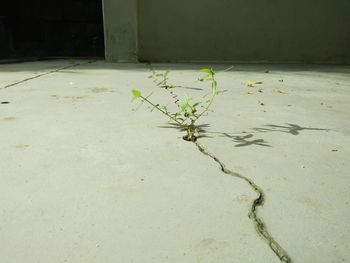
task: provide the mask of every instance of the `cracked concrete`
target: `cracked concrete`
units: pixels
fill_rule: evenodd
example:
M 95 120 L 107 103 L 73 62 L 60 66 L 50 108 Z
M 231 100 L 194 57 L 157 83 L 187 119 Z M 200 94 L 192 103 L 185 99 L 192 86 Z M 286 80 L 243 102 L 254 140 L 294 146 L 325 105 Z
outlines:
M 71 64 L 63 66 L 64 67 L 59 67 L 55 69 L 48 71 L 42 72 L 44 73 L 37 72 L 33 73 L 36 75 L 29 77 L 25 78 L 12 83 L 1 87 L 1 89 L 5 89 L 10 87 L 15 86 L 22 83 L 29 81 L 51 74 L 62 71 L 63 70 L 75 67 L 81 65 L 80 63 L 76 63 L 72 62 Z M 87 61 L 89 62 L 84 62 L 87 63 L 92 63 L 95 61 Z
M 222 172 L 226 174 L 240 179 L 244 181 L 249 184 L 252 189 L 258 196 L 251 202 L 251 206 L 248 214 L 249 218 L 253 221 L 255 228 L 260 237 L 262 237 L 276 255 L 280 260 L 281 262 L 290 263 L 292 262 L 288 254 L 281 246 L 271 235 L 268 230 L 263 220 L 258 214 L 258 208 L 263 206 L 265 201 L 265 195 L 263 190 L 258 186 L 257 186 L 255 182 L 245 176 L 227 169 L 225 164 L 217 157 L 211 153 L 203 146 L 196 141 L 195 144 L 199 150 L 199 151 L 213 159 L 217 163 L 218 163 Z
M 83 61 L 53 61 L 0 65 L 0 102 L 8 102 L 0 105 L 0 208 L 0 244 L 2 261 L 10 263 L 27 262 L 157 262 L 279 262 L 278 258 L 257 235 L 247 213 L 256 196 L 245 182 L 221 174 L 217 165 L 181 138 L 183 134 L 175 129 L 166 129 L 163 116 L 142 109 L 134 113 L 130 101 L 130 89 L 152 90 L 153 84 L 149 78 L 149 67 L 141 64 L 110 64 L 100 61 L 88 64 Z M 349 204 L 350 108 L 350 68 L 345 66 L 253 65 L 236 65 L 233 69 L 218 76 L 219 85 L 226 91 L 217 98 L 214 111 L 204 121 L 205 136 L 198 141 L 232 170 L 249 177 L 265 191 L 266 204 L 258 210 L 270 233 L 288 253 L 294 262 L 348 262 L 350 248 Z M 153 66 L 156 70 L 173 69 L 170 78 L 180 86 L 202 86 L 198 83 L 193 83 L 202 65 L 168 65 L 158 64 Z M 8 85 L 76 63 L 80 65 L 41 76 L 4 89 Z M 181 95 L 195 96 L 202 91 L 177 88 Z M 248 80 L 261 81 L 256 87 L 247 87 Z M 156 93 L 153 98 L 160 101 L 163 97 L 161 93 Z M 223 64 L 214 67 L 223 70 Z

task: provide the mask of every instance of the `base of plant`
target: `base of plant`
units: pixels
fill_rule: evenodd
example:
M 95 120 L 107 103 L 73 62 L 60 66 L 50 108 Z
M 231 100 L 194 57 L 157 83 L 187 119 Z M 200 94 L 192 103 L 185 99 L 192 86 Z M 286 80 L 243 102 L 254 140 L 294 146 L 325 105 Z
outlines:
M 198 137 L 197 138 L 196 132 L 196 128 L 195 128 L 192 126 L 187 129 L 187 134 L 183 136 L 183 139 L 187 141 L 194 142 L 196 142 Z
M 197 140 L 197 137 L 193 135 L 194 136 L 184 135 L 183 138 L 185 141 L 194 142 L 198 141 Z

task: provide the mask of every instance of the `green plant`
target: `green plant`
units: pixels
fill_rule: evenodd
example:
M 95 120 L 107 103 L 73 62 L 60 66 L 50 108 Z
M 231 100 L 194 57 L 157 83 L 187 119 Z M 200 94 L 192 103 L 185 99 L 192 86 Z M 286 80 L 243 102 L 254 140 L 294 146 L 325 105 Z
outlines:
M 199 132 L 196 124 L 202 117 L 207 115 L 211 109 L 215 98 L 220 93 L 219 91 L 216 76 L 216 72 L 212 69 L 206 68 L 199 71 L 206 74 L 197 80 L 201 82 L 208 81 L 211 87 L 210 92 L 209 92 L 199 99 L 195 100 L 189 97 L 182 99 L 174 92 L 174 89 L 179 86 L 172 85 L 168 83 L 169 70 L 163 73 L 152 72 L 154 73 L 149 77 L 153 79 L 157 87 L 167 90 L 172 98 L 177 110 L 170 110 L 166 104 L 161 104 L 153 102 L 150 98 L 153 93 L 144 96 L 140 90 L 132 89 L 133 100 L 139 100 L 143 103 L 146 103 L 152 111 L 156 110 L 163 114 L 176 124 L 187 131 L 187 134 L 182 139 L 193 142 L 197 140 Z
M 202 82 L 206 81 L 210 82 L 211 90 L 201 98 L 196 100 L 187 97 L 183 100 L 174 92 L 174 88 L 182 87 L 169 84 L 169 71 L 162 73 L 153 72 L 150 78 L 152 78 L 157 87 L 164 89 L 169 92 L 172 98 L 177 110 L 172 110 L 166 105 L 153 102 L 150 98 L 153 93 L 144 96 L 140 90 L 132 89 L 133 100 L 140 100 L 141 104 L 146 103 L 151 111 L 157 110 L 167 117 L 183 130 L 188 132 L 183 138 L 194 143 L 200 152 L 214 160 L 219 165 L 220 169 L 223 173 L 240 179 L 248 183 L 258 196 L 252 202 L 248 216 L 253 222 L 257 232 L 268 244 L 271 249 L 282 262 L 290 263 L 291 259 L 283 248 L 273 237 L 268 231 L 264 222 L 258 214 L 258 208 L 263 206 L 265 199 L 265 195 L 263 191 L 252 179 L 226 168 L 226 165 L 215 155 L 210 152 L 197 141 L 199 129 L 200 125 L 197 125 L 198 120 L 205 116 L 210 112 L 216 97 L 221 91 L 219 91 L 216 76 L 217 72 L 212 69 L 200 69 L 200 72 L 207 74 L 197 80 Z M 260 84 L 256 82 L 254 84 Z

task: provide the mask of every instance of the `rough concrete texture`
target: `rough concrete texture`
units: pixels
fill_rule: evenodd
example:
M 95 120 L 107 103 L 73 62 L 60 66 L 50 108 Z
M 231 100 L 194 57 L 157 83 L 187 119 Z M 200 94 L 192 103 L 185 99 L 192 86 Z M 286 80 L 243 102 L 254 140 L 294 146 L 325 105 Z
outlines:
M 247 214 L 255 194 L 245 181 L 223 174 L 213 160 L 199 152 L 195 145 L 181 139 L 183 133 L 171 128 L 162 128 L 167 122 L 161 115 L 143 108 L 133 113 L 129 90 L 138 88 L 145 92 L 153 89 L 149 66 L 138 64 L 110 64 L 100 61 L 88 64 L 84 61 L 47 61 L 31 63 L 0 65 L 0 102 L 9 102 L 0 106 L 0 234 L 1 262 L 11 263 L 64 262 L 160 262 L 279 262 L 277 257 L 257 234 Z M 264 190 L 267 202 L 258 211 L 272 235 L 289 254 L 294 262 L 348 262 L 350 254 L 349 200 L 350 136 L 350 68 L 322 66 L 256 66 L 238 65 L 229 71 L 218 75 L 219 85 L 224 92 L 217 99 L 212 113 L 204 119 L 207 137 L 201 138 L 200 143 L 224 162 L 228 168 L 250 178 Z M 185 86 L 204 87 L 194 80 L 200 75 L 196 70 L 206 65 L 160 65 L 152 65 L 155 70 L 172 69 L 169 81 Z M 23 82 L 4 89 L 8 85 L 60 67 L 72 66 L 79 62 L 79 65 Z M 180 88 L 176 92 L 200 97 L 203 91 Z M 155 93 L 152 98 L 158 102 L 165 98 L 162 93 Z M 262 81 L 254 87 L 246 87 L 249 80 Z M 218 69 L 224 69 L 225 65 L 214 65 Z

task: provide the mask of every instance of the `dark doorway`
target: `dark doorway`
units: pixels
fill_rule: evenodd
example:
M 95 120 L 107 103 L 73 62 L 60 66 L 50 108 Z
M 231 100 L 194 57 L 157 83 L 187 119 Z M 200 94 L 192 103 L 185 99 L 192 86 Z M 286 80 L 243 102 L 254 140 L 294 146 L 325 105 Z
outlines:
M 37 57 L 53 57 L 57 56 L 62 57 L 104 57 L 104 42 L 102 4 L 102 0 L 12 0 L 4 0 L 0 7 L 0 58 Z

